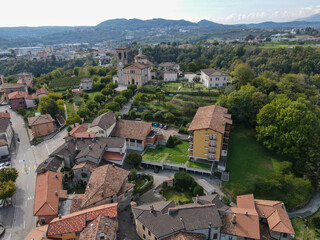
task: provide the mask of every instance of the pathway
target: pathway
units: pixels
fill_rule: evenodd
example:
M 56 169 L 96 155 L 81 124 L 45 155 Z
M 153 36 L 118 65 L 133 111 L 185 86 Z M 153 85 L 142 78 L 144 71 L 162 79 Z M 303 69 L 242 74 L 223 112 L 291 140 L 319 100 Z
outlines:
M 119 112 L 122 114 L 128 114 L 130 110 L 134 99 L 138 92 L 123 106 L 123 107 Z
M 317 191 L 312 197 L 308 203 L 303 207 L 299 209 L 295 210 L 291 212 L 288 212 L 288 214 L 290 218 L 297 217 L 307 217 L 312 215 L 316 212 L 317 212 L 320 207 L 320 191 Z
M 67 108 L 66 109 L 66 104 L 64 104 L 65 114 L 65 119 L 69 118 L 68 117 Z

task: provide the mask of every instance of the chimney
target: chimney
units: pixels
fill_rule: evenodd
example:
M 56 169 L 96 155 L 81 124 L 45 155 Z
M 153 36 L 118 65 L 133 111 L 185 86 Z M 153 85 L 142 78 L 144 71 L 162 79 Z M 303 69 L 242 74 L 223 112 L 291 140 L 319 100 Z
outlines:
M 58 218 L 61 219 L 62 218 L 61 214 L 58 214 Z
M 248 211 L 247 212 L 246 210 L 245 215 L 248 216 Z
M 121 119 L 121 116 L 118 116 L 118 121 L 122 120 Z
M 89 150 L 92 150 L 92 145 L 89 145 Z
M 115 164 L 113 162 L 112 167 L 115 168 Z
M 43 173 L 45 172 L 45 168 L 43 166 L 41 169 L 42 174 Z
M 197 194 L 196 196 L 195 203 L 198 203 L 199 201 L 199 195 Z
M 233 214 L 232 223 L 232 224 L 236 224 L 236 214 Z
M 150 205 L 150 212 L 151 214 L 154 210 L 154 206 L 152 205 Z
M 56 190 L 55 195 L 58 196 L 58 192 Z
M 130 202 L 131 207 L 136 207 L 137 206 L 136 202 L 132 201 L 133 202 Z

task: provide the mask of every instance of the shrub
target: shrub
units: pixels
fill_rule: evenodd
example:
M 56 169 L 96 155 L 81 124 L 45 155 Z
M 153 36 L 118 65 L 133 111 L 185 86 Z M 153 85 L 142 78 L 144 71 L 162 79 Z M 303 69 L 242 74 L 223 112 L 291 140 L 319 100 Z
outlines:
M 132 110 L 129 112 L 129 115 L 130 119 L 135 119 L 136 117 L 136 112 Z
M 67 130 L 69 133 L 72 129 L 72 127 L 70 126 L 69 127 L 68 125 Z
M 312 219 L 312 224 L 313 224 L 315 228 L 320 229 L 320 217 L 316 217 Z
M 149 110 L 147 111 L 146 111 L 142 113 L 142 119 L 145 121 L 152 121 L 153 119 L 153 113 Z
M 137 169 L 131 169 L 131 170 L 128 176 L 129 181 L 133 181 L 137 179 L 138 175 L 137 173 Z
M 174 176 L 175 185 L 179 186 L 180 187 L 185 190 L 187 190 L 194 189 L 197 184 L 195 181 L 188 173 L 184 172 L 176 172 Z
M 174 145 L 178 145 L 178 144 L 182 143 L 182 140 L 174 136 L 173 135 Z
M 127 89 L 132 91 L 133 92 L 137 89 L 137 85 L 133 84 L 129 84 L 127 87 Z
M 170 135 L 166 144 L 166 147 L 170 148 L 174 148 L 175 144 L 173 137 Z
M 204 191 L 203 187 L 202 187 L 198 185 L 194 187 L 193 192 L 193 196 L 197 196 L 197 195 L 201 196 L 204 195 Z
M 171 113 L 169 112 L 165 114 L 164 117 L 165 121 L 168 123 L 173 123 L 175 119 L 175 116 Z
M 178 133 L 183 134 L 188 134 L 188 132 L 187 128 L 183 127 L 181 127 L 180 129 L 179 127 Z
M 143 173 L 140 177 L 147 180 L 147 181 L 144 185 L 140 187 L 136 187 L 135 185 L 133 193 L 135 196 L 135 194 L 139 194 L 141 195 L 146 192 L 152 187 L 153 183 L 154 179 L 153 181 L 153 176 L 144 174 Z
M 153 113 L 153 118 L 155 121 L 162 122 L 163 120 L 163 113 L 161 111 L 157 111 L 154 115 Z
M 128 159 L 128 163 L 132 166 L 136 168 L 139 167 L 140 164 L 142 160 L 142 157 L 139 153 L 135 152 L 131 152 L 129 155 Z
M 22 108 L 18 108 L 17 110 L 18 114 L 22 115 L 23 117 L 26 113 L 26 109 L 21 107 Z
M 113 112 L 116 112 L 120 110 L 120 104 L 116 102 L 110 102 L 106 104 L 105 108 Z
M 219 179 L 221 179 L 221 172 L 214 172 L 214 176 L 218 178 Z
M 222 201 L 223 203 L 229 206 L 230 206 L 231 201 L 230 200 L 230 199 L 225 196 L 223 196 Z

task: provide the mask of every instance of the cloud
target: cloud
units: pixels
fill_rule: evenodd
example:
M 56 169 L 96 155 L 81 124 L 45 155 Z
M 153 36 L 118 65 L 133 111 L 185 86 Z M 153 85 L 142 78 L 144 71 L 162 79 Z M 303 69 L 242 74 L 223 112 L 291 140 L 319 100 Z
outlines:
M 265 11 L 253 12 L 246 14 L 240 14 L 232 13 L 226 16 L 227 17 L 217 18 L 210 18 L 210 20 L 217 22 L 229 24 L 246 23 L 255 23 L 267 21 L 277 21 L 275 22 L 288 21 L 294 20 L 296 19 L 310 16 L 314 14 L 320 13 L 320 5 L 315 5 L 317 6 L 311 6 L 291 11 L 286 11 L 288 10 L 269 12 Z

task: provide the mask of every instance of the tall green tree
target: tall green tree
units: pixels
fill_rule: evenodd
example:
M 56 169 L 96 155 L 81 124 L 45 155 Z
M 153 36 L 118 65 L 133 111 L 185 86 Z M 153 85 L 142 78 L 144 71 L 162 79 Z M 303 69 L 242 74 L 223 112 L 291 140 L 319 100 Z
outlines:
M 39 103 L 38 110 L 40 112 L 43 114 L 49 113 L 47 114 L 49 114 L 54 118 L 59 114 L 60 110 L 58 105 L 56 101 L 51 98 L 45 96 L 41 98 Z

